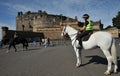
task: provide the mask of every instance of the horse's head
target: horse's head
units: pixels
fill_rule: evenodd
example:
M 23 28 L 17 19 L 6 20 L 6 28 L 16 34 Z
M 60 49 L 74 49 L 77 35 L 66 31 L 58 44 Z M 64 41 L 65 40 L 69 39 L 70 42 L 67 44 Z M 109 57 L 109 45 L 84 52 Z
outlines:
M 63 26 L 63 28 L 61 34 L 62 37 L 67 34 L 66 27 L 67 26 Z
M 62 37 L 67 38 L 69 37 L 68 34 L 67 30 L 67 26 L 63 26 L 62 32 L 61 35 Z

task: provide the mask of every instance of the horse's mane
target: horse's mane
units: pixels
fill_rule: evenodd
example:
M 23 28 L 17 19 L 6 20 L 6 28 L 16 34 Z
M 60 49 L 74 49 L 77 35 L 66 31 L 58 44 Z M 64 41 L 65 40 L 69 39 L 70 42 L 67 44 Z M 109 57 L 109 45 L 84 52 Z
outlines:
M 67 26 L 69 29 L 74 31 L 77 32 L 79 30 L 77 30 L 72 27 L 68 25 Z

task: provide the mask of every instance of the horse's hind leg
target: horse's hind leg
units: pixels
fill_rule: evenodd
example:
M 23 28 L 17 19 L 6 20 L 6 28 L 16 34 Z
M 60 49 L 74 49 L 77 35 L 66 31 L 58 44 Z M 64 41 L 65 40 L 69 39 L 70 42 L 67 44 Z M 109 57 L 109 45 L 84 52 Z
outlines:
M 16 46 L 14 44 L 13 46 L 15 50 L 16 53 L 17 51 Z
M 27 51 L 27 46 L 24 42 L 23 47 L 23 52 L 24 50 L 24 46 Z
M 114 73 L 118 73 L 118 69 L 117 62 L 117 58 L 112 57 L 114 58 L 112 59 L 114 64 Z
M 115 66 L 114 67 L 114 73 L 118 73 L 118 70 L 117 61 L 113 59 L 113 62 Z
M 107 59 L 108 63 L 108 67 L 105 73 L 103 74 L 107 75 L 110 75 L 112 63 L 112 56 L 111 56 L 109 51 L 107 50 L 103 50 L 103 52 Z
M 116 50 L 117 52 L 116 47 L 114 42 L 112 43 L 111 52 L 112 58 L 114 65 L 114 73 L 118 73 L 118 69 L 117 60 L 117 55 Z
M 28 43 L 27 40 L 25 44 L 26 50 L 28 50 L 27 46 L 28 48 Z

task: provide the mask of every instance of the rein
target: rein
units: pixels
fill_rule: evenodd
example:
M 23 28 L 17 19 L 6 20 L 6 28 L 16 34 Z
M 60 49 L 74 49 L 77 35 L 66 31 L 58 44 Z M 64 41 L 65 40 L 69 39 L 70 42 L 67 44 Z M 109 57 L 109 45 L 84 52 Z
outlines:
M 75 35 L 77 35 L 77 33 L 70 35 L 69 36 L 71 37 Z M 72 42 L 75 38 L 76 39 L 76 37 L 72 39 Z
M 77 39 L 76 39 L 78 32 L 74 34 L 69 35 L 70 37 L 75 36 L 73 39 L 71 38 L 71 41 L 75 40 L 73 44 L 74 45 Z M 64 27 L 64 29 L 63 29 L 63 35 L 66 35 L 64 34 L 65 30 L 66 30 L 67 26 Z M 76 35 L 76 36 L 75 35 Z

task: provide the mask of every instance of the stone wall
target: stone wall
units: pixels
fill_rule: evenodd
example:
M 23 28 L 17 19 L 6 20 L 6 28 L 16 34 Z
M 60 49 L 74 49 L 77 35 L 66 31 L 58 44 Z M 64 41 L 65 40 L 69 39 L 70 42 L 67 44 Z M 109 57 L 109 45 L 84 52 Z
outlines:
M 51 40 L 60 39 L 61 39 L 61 29 L 62 31 L 61 27 L 57 27 L 45 28 L 38 27 L 34 27 L 34 30 L 32 31 L 37 32 L 43 32 L 45 37 L 47 37 L 51 39 Z
M 108 28 L 110 29 L 102 30 L 110 33 L 111 33 L 113 37 L 118 38 L 119 36 L 119 29 L 115 28 Z
M 96 30 L 102 30 L 103 28 L 103 23 L 102 25 L 101 20 L 93 22 L 93 29 Z
M 53 40 L 56 39 L 61 39 L 62 38 L 61 35 L 62 28 L 64 25 L 68 25 L 78 30 L 80 27 L 78 25 L 78 21 L 66 21 L 61 23 L 59 23 L 61 24 L 55 27 L 47 27 L 49 28 L 45 27 L 47 28 L 36 26 L 37 27 L 33 27 L 33 31 L 36 32 L 43 32 L 45 36 L 46 37 L 47 37 Z
M 55 27 L 51 27 L 47 28 L 46 26 L 46 28 L 37 26 L 34 26 L 33 29 L 34 32 L 43 32 L 45 36 L 45 37 L 49 37 L 51 39 L 61 39 L 61 35 L 62 27 L 66 25 L 68 25 L 76 29 L 77 30 L 79 30 L 81 27 L 78 26 L 83 26 L 83 23 L 82 22 L 74 21 L 63 21 L 65 22 L 60 22 L 60 25 L 59 25 Z M 101 23 L 97 23 L 93 26 L 98 27 L 94 29 L 98 30 L 101 30 L 101 28 L 99 27 Z

